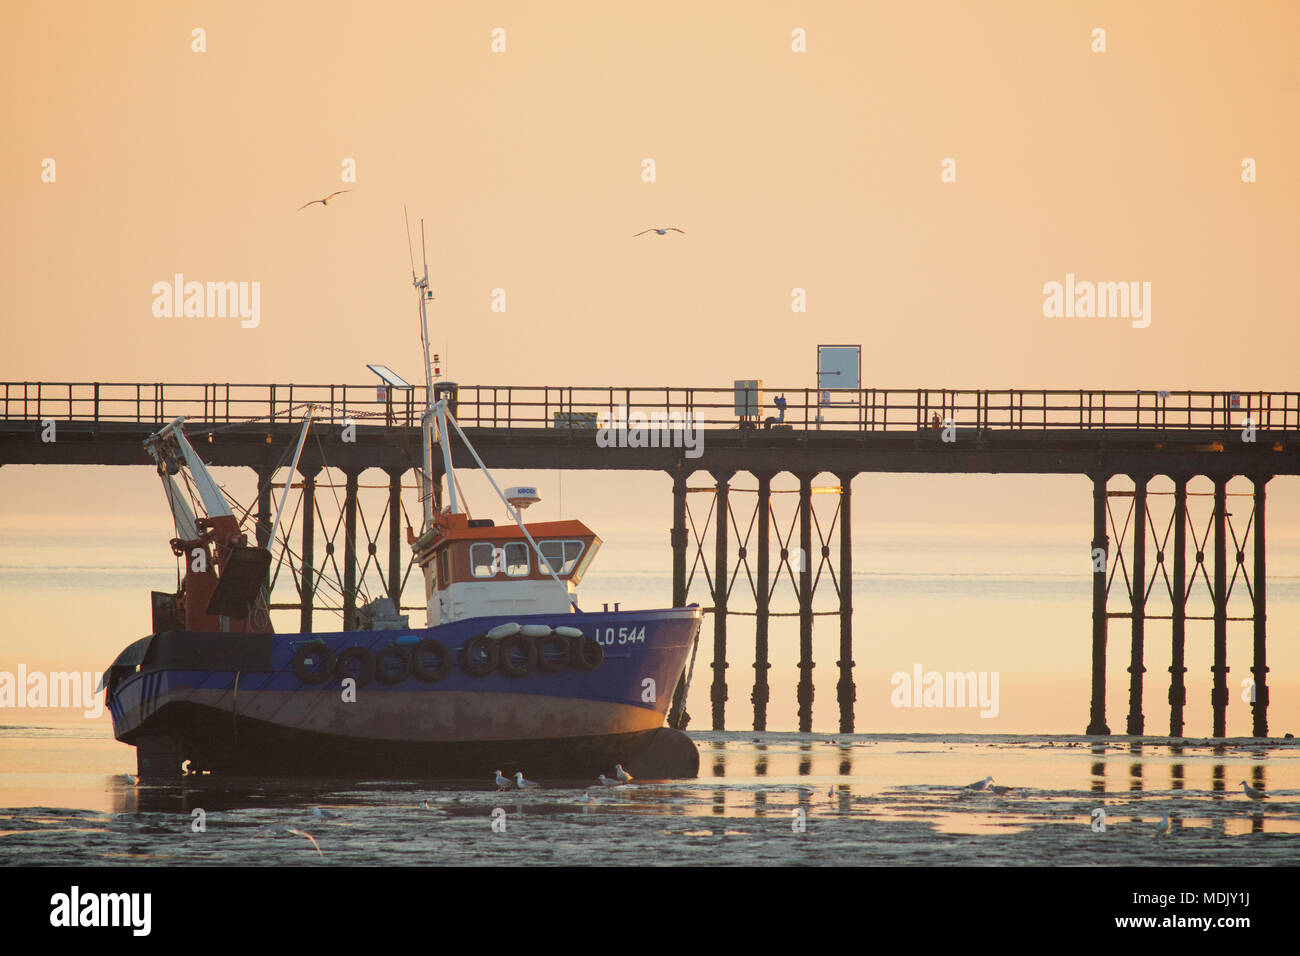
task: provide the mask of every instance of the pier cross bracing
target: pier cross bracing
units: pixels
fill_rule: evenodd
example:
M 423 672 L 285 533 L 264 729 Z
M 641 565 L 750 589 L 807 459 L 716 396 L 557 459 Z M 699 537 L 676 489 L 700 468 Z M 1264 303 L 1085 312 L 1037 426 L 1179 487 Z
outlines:
M 851 487 L 861 473 L 1082 474 L 1093 482 L 1091 700 L 1087 734 L 1108 735 L 1105 670 L 1110 636 L 1130 635 L 1128 734 L 1143 735 L 1148 622 L 1170 621 L 1169 734 L 1181 737 L 1186 706 L 1184 652 L 1188 620 L 1213 622 L 1213 735 L 1224 736 L 1228 698 L 1227 635 L 1229 620 L 1252 623 L 1252 734 L 1267 737 L 1266 485 L 1274 475 L 1300 475 L 1300 392 L 974 389 L 837 389 L 832 404 L 815 388 L 765 389 L 787 400 L 782 416 L 738 418 L 732 388 L 444 385 L 457 416 L 490 468 L 665 471 L 672 479 L 670 547 L 674 606 L 685 604 L 697 574 L 707 586 L 713 623 L 710 696 L 713 729 L 726 729 L 728 632 L 753 617 L 753 727 L 766 729 L 769 618 L 787 614 L 799 618 L 798 720 L 805 733 L 813 722 L 812 633 L 818 615 L 839 618 L 837 703 L 841 733 L 854 730 Z M 297 471 L 304 493 L 296 520 L 301 546 L 289 557 L 298 604 L 303 631 L 312 629 L 322 562 L 337 564 L 335 540 L 344 535 L 340 601 L 345 630 L 356 627 L 359 578 L 378 570 L 384 591 L 398 604 L 411 567 L 402 553 L 402 476 L 419 463 L 419 418 L 426 401 L 423 388 L 378 396 L 374 386 L 276 384 L 0 382 L 0 464 L 150 464 L 142 439 L 179 415 L 210 465 L 251 467 L 258 474 L 257 531 L 260 544 L 270 535 L 273 479 L 308 407 L 314 407 L 318 444 L 306 447 Z M 601 426 L 636 426 L 638 421 L 697 425 L 703 444 L 691 452 L 679 442 L 642 447 L 597 442 Z M 371 468 L 386 474 L 387 510 L 370 522 L 359 507 L 361 475 Z M 329 524 L 316 483 L 326 467 L 342 471 L 344 493 Z M 1229 597 L 1244 586 L 1252 614 L 1229 618 Z M 755 610 L 730 607 L 741 573 Z M 799 480 L 796 493 L 772 489 L 772 477 L 789 472 Z M 833 591 L 835 610 L 814 610 L 817 587 Z M 678 726 L 685 722 L 682 684 L 669 717 Z M 794 606 L 772 606 L 783 578 Z M 381 571 L 377 545 L 387 531 L 387 571 Z M 453 465 L 472 465 L 463 447 L 457 445 Z M 358 517 L 366 554 L 357 555 Z M 316 530 L 325 538 L 323 556 L 317 553 Z

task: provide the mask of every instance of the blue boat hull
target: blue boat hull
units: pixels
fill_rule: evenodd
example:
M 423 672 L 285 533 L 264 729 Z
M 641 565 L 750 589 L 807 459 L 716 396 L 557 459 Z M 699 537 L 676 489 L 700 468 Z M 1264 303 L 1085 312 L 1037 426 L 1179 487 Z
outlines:
M 191 770 L 260 775 L 468 777 L 525 769 L 534 775 L 587 777 L 632 762 L 660 729 L 699 628 L 698 608 L 477 618 L 424 629 L 269 635 L 164 633 L 131 646 L 109 670 L 109 705 L 117 738 L 137 747 L 142 776 L 175 776 L 186 760 Z M 499 668 L 476 677 L 462 650 L 470 639 L 508 622 L 576 627 L 602 647 L 599 663 L 589 670 L 567 665 L 552 673 L 535 666 L 520 677 Z M 313 684 L 294 668 L 295 655 L 323 647 L 335 658 L 351 648 L 362 648 L 372 659 L 391 644 L 408 649 L 424 638 L 440 641 L 450 652 L 451 665 L 444 676 L 429 681 L 409 671 L 403 679 L 359 678 L 351 688 L 340 670 Z

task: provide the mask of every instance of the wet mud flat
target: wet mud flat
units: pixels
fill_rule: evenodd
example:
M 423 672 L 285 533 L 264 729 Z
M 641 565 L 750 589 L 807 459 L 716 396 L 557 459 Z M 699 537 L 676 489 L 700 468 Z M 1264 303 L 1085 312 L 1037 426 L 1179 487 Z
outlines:
M 701 777 L 691 781 L 639 781 L 609 789 L 594 781 L 542 781 L 540 790 L 497 792 L 490 781 L 313 781 L 188 779 L 176 787 L 135 786 L 119 776 L 104 780 L 112 808 L 21 806 L 0 809 L 0 865 L 322 866 L 483 865 L 717 866 L 950 865 L 1176 866 L 1293 865 L 1300 861 L 1300 752 L 1292 742 L 1161 742 L 1073 738 L 907 735 L 693 734 L 701 750 Z M 1244 778 L 1270 796 L 1252 801 L 1237 783 Z M 996 781 L 977 791 L 965 784 L 989 776 Z M 1156 833 L 1167 814 L 1169 833 Z

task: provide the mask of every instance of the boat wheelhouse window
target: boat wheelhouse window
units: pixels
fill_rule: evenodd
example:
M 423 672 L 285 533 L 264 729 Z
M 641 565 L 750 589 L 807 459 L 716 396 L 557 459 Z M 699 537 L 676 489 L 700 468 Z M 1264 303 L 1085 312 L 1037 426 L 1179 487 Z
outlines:
M 584 548 L 583 542 L 576 540 L 545 540 L 538 543 L 542 556 L 553 571 L 558 575 L 566 575 L 572 572 Z
M 498 566 L 495 555 L 496 551 L 495 547 L 489 543 L 472 543 L 470 549 L 471 574 L 475 577 L 491 577 L 496 574 Z
M 510 577 L 527 577 L 530 570 L 527 545 L 521 542 L 507 542 L 503 547 L 484 542 L 472 543 L 470 550 L 471 573 L 475 577 L 495 577 L 503 571 Z
M 530 569 L 527 545 L 521 542 L 514 542 L 505 544 L 505 569 L 508 576 L 513 577 L 528 576 Z

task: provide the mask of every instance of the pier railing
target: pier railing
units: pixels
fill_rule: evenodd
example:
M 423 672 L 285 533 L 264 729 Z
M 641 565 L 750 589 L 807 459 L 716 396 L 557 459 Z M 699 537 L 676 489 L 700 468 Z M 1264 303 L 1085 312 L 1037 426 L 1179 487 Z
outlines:
M 982 430 L 1215 432 L 1243 428 L 1246 418 L 1263 431 L 1300 432 L 1299 392 L 888 388 L 824 391 L 810 388 L 762 389 L 758 396 L 742 396 L 739 405 L 735 388 L 461 385 L 455 393 L 455 415 L 466 428 L 513 429 L 572 429 L 687 423 L 708 428 L 760 428 L 783 425 L 797 431 L 912 432 L 946 426 Z M 0 382 L 0 420 L 105 422 L 163 424 L 179 416 L 207 424 L 300 420 L 310 405 L 319 421 L 417 425 L 426 400 L 424 387 L 381 395 L 374 385 Z M 785 404 L 783 417 L 775 400 L 780 396 Z

